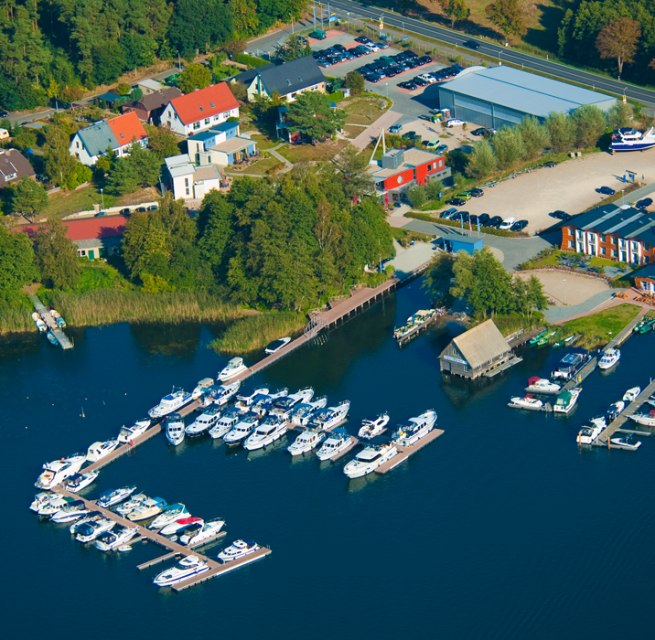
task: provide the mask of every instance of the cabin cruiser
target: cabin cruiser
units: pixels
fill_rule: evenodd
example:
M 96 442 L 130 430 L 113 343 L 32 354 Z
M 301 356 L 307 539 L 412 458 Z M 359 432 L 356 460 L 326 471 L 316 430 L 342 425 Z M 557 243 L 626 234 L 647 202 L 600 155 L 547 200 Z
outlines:
M 293 456 L 295 456 L 310 452 L 320 444 L 325 439 L 326 433 L 320 430 L 307 429 L 302 431 L 291 445 L 286 450 Z
M 96 539 L 96 548 L 102 551 L 106 552 L 117 549 L 122 546 L 127 544 L 137 533 L 137 527 L 127 527 L 120 525 L 116 525 L 111 531 L 107 531 L 99 535 Z
M 162 513 L 167 504 L 166 500 L 158 497 L 150 498 L 144 501 L 126 516 L 128 519 L 135 522 L 145 520 L 156 516 Z
M 118 445 L 118 440 L 114 439 L 104 441 L 98 441 L 89 446 L 86 459 L 87 461 L 92 463 L 97 461 L 113 452 Z
M 620 400 L 613 403 L 608 407 L 606 414 L 606 418 L 608 422 L 610 422 L 617 418 L 624 409 L 625 407 L 625 402 Z
M 159 587 L 168 587 L 187 579 L 205 572 L 209 570 L 207 563 L 199 559 L 197 556 L 190 555 L 183 558 L 174 566 L 167 569 L 160 573 L 153 579 L 153 583 Z
M 30 510 L 36 513 L 38 513 L 40 509 L 54 500 L 61 497 L 59 494 L 54 493 L 47 491 L 43 492 L 40 492 L 35 495 L 33 500 L 30 505 Z
M 179 543 L 186 546 L 198 546 L 215 538 L 225 525 L 225 521 L 220 518 L 215 518 L 188 528 L 179 538 Z
M 638 385 L 627 390 L 623 395 L 622 400 L 627 403 L 633 403 L 641 393 L 641 389 Z
M 352 479 L 365 476 L 373 472 L 381 465 L 394 457 L 399 452 L 393 443 L 388 443 L 378 446 L 370 445 L 357 454 L 355 458 L 347 463 L 344 468 L 345 475 Z
M 386 426 L 390 419 L 389 415 L 386 412 L 373 419 L 366 419 L 362 420 L 362 425 L 358 433 L 358 437 L 368 440 L 380 435 L 386 431 Z
M 55 523 L 60 524 L 71 522 L 80 518 L 90 512 L 83 500 L 73 500 L 64 506 L 50 517 L 51 521 Z
M 38 504 L 32 503 L 31 509 L 41 516 L 50 517 L 67 505 L 74 501 L 74 498 L 57 494 L 51 494 L 51 499 L 43 501 Z
M 152 421 L 148 418 L 146 418 L 135 422 L 131 427 L 123 426 L 120 430 L 118 436 L 118 442 L 126 444 L 133 440 L 138 436 L 144 433 L 149 427 Z
M 190 437 L 199 436 L 209 431 L 217 422 L 221 416 L 221 409 L 216 406 L 210 406 L 203 411 L 196 419 L 185 428 L 185 435 Z
M 291 414 L 291 423 L 295 426 L 307 426 L 309 423 L 313 414 L 318 410 L 326 407 L 328 401 L 326 396 L 322 396 L 319 398 L 306 402 L 302 402 L 295 407 Z
M 275 415 L 285 416 L 288 417 L 295 406 L 303 402 L 310 402 L 314 394 L 313 388 L 307 387 L 296 392 L 274 400 L 270 412 Z
M 87 457 L 83 455 L 76 455 L 68 458 L 64 458 L 44 464 L 43 469 L 35 484 L 36 487 L 42 489 L 51 489 L 73 475 L 79 472 Z
M 76 527 L 75 539 L 79 542 L 86 543 L 93 541 L 101 534 L 111 530 L 115 526 L 116 522 L 108 518 L 102 518 L 102 517 L 95 520 L 86 522 Z
M 405 424 L 399 425 L 392 437 L 392 442 L 397 445 L 406 446 L 414 445 L 427 435 L 435 426 L 437 419 L 437 413 L 433 410 L 429 410 L 416 417 L 412 417 Z
M 177 410 L 192 400 L 191 394 L 181 389 L 174 390 L 162 398 L 159 404 L 149 410 L 148 415 L 153 419 L 163 417 Z
M 211 393 L 215 405 L 222 406 L 227 404 L 232 397 L 237 393 L 241 385 L 240 381 L 231 383 L 220 385 Z
M 248 369 L 244 362 L 243 358 L 239 357 L 231 358 L 226 366 L 218 373 L 218 380 L 222 382 L 230 379 L 245 372 Z
M 136 486 L 125 486 L 120 488 L 103 492 L 96 501 L 99 507 L 106 508 L 116 505 L 130 497 L 136 490 Z
M 563 386 L 548 379 L 537 376 L 533 376 L 528 379 L 528 385 L 525 389 L 527 392 L 549 394 L 559 393 Z
M 223 439 L 226 444 L 231 446 L 239 444 L 251 434 L 258 425 L 260 421 L 259 415 L 249 412 L 239 418 L 230 430 L 224 435 Z
M 78 520 L 72 523 L 69 527 L 70 535 L 75 536 L 82 525 L 87 523 L 91 523 L 105 518 L 104 514 L 99 511 L 90 511 Z
M 599 369 L 603 370 L 607 370 L 614 366 L 618 362 L 620 358 L 621 354 L 620 350 L 615 348 L 607 348 L 603 353 L 598 362 Z
M 316 454 L 320 461 L 324 461 L 332 459 L 347 450 L 355 441 L 355 440 L 345 429 L 337 428 L 328 436 Z
M 188 527 L 205 522 L 202 518 L 191 516 L 184 516 L 186 517 L 179 518 L 173 522 L 167 525 L 160 530 L 160 534 L 167 537 L 175 536 L 177 534 L 183 531 Z
M 655 410 L 653 410 L 648 413 L 638 413 L 630 415 L 629 418 L 638 424 L 645 426 L 651 427 L 655 427 Z
M 316 412 L 310 424 L 325 431 L 331 430 L 345 421 L 350 407 L 350 401 L 346 400 L 335 406 L 322 409 Z
M 178 413 L 171 413 L 166 419 L 166 425 L 165 429 L 166 437 L 169 443 L 174 446 L 177 446 L 182 443 L 185 437 L 185 427 L 183 419 Z
M 258 396 L 266 396 L 268 399 L 269 390 L 266 386 L 252 391 L 249 395 L 243 394 L 238 395 L 236 400 L 234 406 L 238 411 L 244 412 L 248 411 Z
M 636 451 L 641 445 L 641 441 L 635 441 L 634 437 L 630 434 L 626 435 L 612 438 L 610 440 L 611 445 L 615 445 L 616 448 L 632 451 Z
M 69 491 L 73 493 L 77 493 L 92 484 L 97 478 L 99 474 L 99 470 L 86 473 L 78 473 L 73 475 L 65 482 L 64 487 Z
M 270 415 L 266 417 L 244 441 L 244 448 L 249 451 L 253 451 L 268 446 L 286 434 L 288 422 L 277 416 Z
M 271 355 L 277 352 L 291 342 L 291 337 L 283 337 L 278 339 L 277 339 L 270 343 L 264 350 L 265 354 Z
M 192 390 L 191 395 L 192 399 L 197 400 L 202 396 L 208 393 L 214 384 L 213 378 L 207 377 L 198 381 L 196 387 Z
M 551 377 L 557 379 L 570 380 L 574 378 L 587 363 L 591 359 L 591 355 L 587 352 L 582 350 L 576 350 L 568 353 L 562 358 L 556 369 L 552 372 Z
M 156 517 L 150 524 L 148 528 L 152 530 L 157 530 L 162 529 L 167 526 L 184 517 L 187 517 L 191 515 L 184 504 L 180 503 L 173 503 L 164 508 L 161 514 Z
M 221 551 L 217 557 L 221 562 L 226 563 L 233 561 L 252 554 L 262 548 L 256 543 L 239 539 L 234 541 L 233 543 Z
M 114 509 L 115 512 L 124 517 L 126 517 L 150 497 L 143 493 L 134 494 L 127 500 L 123 502 Z
M 558 395 L 556 401 L 553 406 L 553 410 L 555 413 L 568 414 L 573 410 L 577 403 L 578 398 L 582 390 L 581 386 L 563 392 Z
M 544 406 L 544 402 L 541 400 L 528 393 L 524 397 L 518 396 L 511 397 L 508 406 L 514 408 L 533 410 L 542 410 Z
M 594 443 L 598 437 L 607 426 L 606 421 L 604 417 L 596 417 L 591 419 L 590 426 L 585 426 L 581 428 L 577 436 L 576 441 L 579 445 L 590 445 Z
M 234 406 L 225 411 L 208 433 L 212 439 L 218 439 L 225 436 L 239 424 L 244 418 L 243 414 L 237 409 Z
M 647 131 L 643 132 L 633 128 L 620 128 L 613 131 L 611 138 L 610 149 L 611 153 L 617 152 L 642 151 L 655 146 L 655 127 L 650 127 Z

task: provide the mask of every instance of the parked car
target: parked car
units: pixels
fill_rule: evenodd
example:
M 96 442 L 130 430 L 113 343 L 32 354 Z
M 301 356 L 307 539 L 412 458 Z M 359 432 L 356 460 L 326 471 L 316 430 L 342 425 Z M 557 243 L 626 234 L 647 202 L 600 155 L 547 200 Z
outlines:
M 357 42 L 363 44 L 371 43 L 372 41 L 371 39 L 364 35 L 360 35 L 354 39 L 356 43 Z
M 462 43 L 462 45 L 472 49 L 477 50 L 480 48 L 480 43 L 474 40 L 467 40 Z
M 457 214 L 457 209 L 454 207 L 450 207 L 441 212 L 440 217 L 440 218 L 444 219 L 448 219 L 452 217 L 456 212 Z
M 483 189 L 479 188 L 476 187 L 469 190 L 469 193 L 474 197 L 480 197 L 484 195 L 484 193 Z
M 471 131 L 471 134 L 475 136 L 484 136 L 486 133 L 486 128 L 482 127 L 475 129 Z
M 466 191 L 462 192 L 456 196 L 454 197 L 457 197 L 466 201 L 467 201 L 471 198 L 471 194 L 469 191 Z
M 556 162 L 552 161 L 548 161 L 543 164 L 544 167 L 551 168 L 555 167 L 557 164 Z
M 127 216 L 131 215 L 131 209 L 128 207 L 120 210 L 120 215 Z
M 435 152 L 439 153 L 440 154 L 446 153 L 448 150 L 448 146 L 444 143 L 443 143 L 436 147 Z
M 610 196 L 615 194 L 616 193 L 614 189 L 608 186 L 604 185 L 596 189 L 597 193 Z
M 146 212 L 146 207 L 142 206 L 138 206 L 135 211 L 141 213 Z
M 434 140 L 424 142 L 425 147 L 430 150 L 437 149 L 440 145 L 439 140 Z
M 323 40 L 327 38 L 325 31 L 317 29 L 309 33 L 309 37 L 314 39 Z
M 551 211 L 548 215 L 551 217 L 565 221 L 571 219 L 573 216 L 564 211 L 560 210 Z
M 461 120 L 456 118 L 451 118 L 446 122 L 446 126 L 449 128 L 462 125 L 465 123 Z
M 526 228 L 528 225 L 528 221 L 526 220 L 519 220 L 515 222 L 514 222 L 510 228 L 511 231 L 515 232 L 519 232 Z
M 393 124 L 395 125 L 391 125 L 388 130 L 389 132 L 390 133 L 395 134 L 401 131 L 402 127 L 402 125 L 400 124 Z
M 455 206 L 460 206 L 465 205 L 466 201 L 458 197 L 454 197 L 446 201 L 446 205 L 447 204 Z
M 649 197 L 639 200 L 635 205 L 637 208 L 644 209 L 652 205 L 653 203 L 653 199 Z
M 478 220 L 481 226 L 488 226 L 489 220 L 490 222 L 490 217 L 488 213 L 483 213 L 478 216 Z
M 512 226 L 516 221 L 514 217 L 508 217 L 507 219 L 503 220 L 503 221 L 498 227 L 498 229 L 503 230 L 510 230 Z
M 472 213 L 469 217 L 469 222 L 470 222 L 472 226 L 477 226 L 479 219 L 477 215 L 473 214 Z
M 156 204 L 152 204 L 147 207 L 147 211 L 157 211 L 158 209 L 158 205 Z
M 420 66 L 432 63 L 432 61 L 433 61 L 431 57 L 427 55 L 419 57 L 417 61 Z
M 415 131 L 409 131 L 402 135 L 403 140 L 404 139 L 411 140 L 416 140 L 421 138 L 420 134 L 419 136 Z
M 494 216 L 489 219 L 487 226 L 495 228 L 499 228 L 503 221 L 502 217 L 498 216 Z

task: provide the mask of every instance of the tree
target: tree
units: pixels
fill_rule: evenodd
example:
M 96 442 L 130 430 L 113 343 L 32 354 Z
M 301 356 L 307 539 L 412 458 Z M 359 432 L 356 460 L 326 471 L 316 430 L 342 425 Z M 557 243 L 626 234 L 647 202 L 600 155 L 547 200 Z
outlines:
M 508 168 L 526 157 L 526 151 L 520 131 L 517 127 L 502 127 L 493 137 L 492 143 L 494 151 L 498 164 L 502 168 Z
M 582 105 L 575 110 L 571 116 L 574 124 L 576 135 L 576 146 L 579 148 L 587 148 L 596 146 L 599 139 L 605 131 L 607 126 L 606 118 L 602 111 L 593 105 Z
M 453 268 L 454 260 L 452 254 L 440 253 L 433 260 L 428 269 L 424 280 L 423 287 L 434 302 L 435 306 L 450 306 L 453 301 L 453 297 L 450 292 L 451 283 L 454 276 Z
M 552 149 L 559 153 L 570 150 L 575 145 L 575 128 L 572 119 L 564 113 L 551 113 L 548 117 L 545 122 L 548 132 Z
M 470 155 L 468 164 L 466 168 L 467 175 L 476 179 L 481 179 L 486 177 L 495 171 L 497 166 L 497 160 L 491 145 L 486 139 L 475 143 L 473 151 Z
M 37 182 L 29 178 L 24 178 L 12 187 L 11 205 L 12 213 L 21 213 L 28 217 L 31 217 L 40 212 L 45 208 L 48 202 L 48 197 L 45 189 Z
M 364 77 L 357 71 L 351 71 L 346 74 L 345 79 L 345 86 L 350 90 L 353 95 L 358 95 L 365 91 L 365 84 Z
M 90 178 L 92 172 L 69 153 L 69 142 L 70 132 L 63 122 L 47 126 L 44 133 L 43 154 L 46 174 L 55 185 L 68 189 L 72 189 Z
M 34 243 L 36 257 L 42 281 L 45 285 L 51 288 L 65 289 L 74 287 L 79 279 L 80 271 L 80 261 L 77 254 L 77 246 L 66 236 L 66 228 L 59 219 L 51 219 L 40 227 L 35 236 Z
M 34 263 L 34 253 L 32 243 L 26 233 L 13 233 L 0 224 L 0 299 L 5 304 L 18 292 L 20 288 L 36 277 L 36 269 Z
M 197 89 L 201 89 L 210 85 L 212 81 L 211 71 L 204 65 L 197 63 L 192 63 L 185 67 L 185 68 L 180 75 L 179 86 L 180 90 L 186 93 L 190 93 Z
M 315 92 L 301 93 L 289 107 L 288 115 L 291 130 L 300 132 L 311 141 L 321 141 L 333 136 L 345 125 L 345 111 L 338 109 L 332 108 L 326 95 Z
M 420 185 L 414 185 L 407 190 L 407 198 L 410 204 L 414 208 L 418 208 L 422 206 L 427 200 L 426 192 L 424 187 Z
M 485 14 L 490 21 L 501 30 L 502 34 L 506 37 L 511 34 L 520 37 L 524 35 L 527 31 L 527 27 L 525 21 L 524 7 L 521 0 L 496 0 L 485 7 Z
M 259 28 L 259 19 L 257 11 L 257 7 L 254 0 L 229 0 L 228 5 L 233 21 L 233 37 L 237 39 L 245 39 L 257 33 Z
M 112 166 L 108 181 L 108 192 L 118 195 L 130 193 L 141 187 L 147 187 L 156 185 L 159 179 L 161 163 L 160 156 L 152 151 L 143 147 L 138 143 L 132 143 L 129 155 L 117 159 Z
M 425 185 L 425 190 L 426 196 L 428 200 L 437 200 L 440 198 L 443 191 L 443 183 L 439 180 L 433 179 L 427 181 Z
M 606 59 L 616 59 L 618 70 L 618 77 L 620 80 L 623 69 L 625 63 L 632 63 L 637 49 L 637 44 L 641 35 L 641 26 L 639 22 L 630 18 L 622 17 L 609 22 L 600 32 L 596 40 L 596 48 L 601 58 Z
M 311 49 L 308 44 L 304 43 L 300 36 L 291 35 L 285 43 L 278 45 L 273 56 L 276 62 L 281 63 L 288 62 L 311 54 Z
M 439 2 L 445 15 L 451 20 L 451 28 L 454 28 L 456 22 L 468 19 L 470 15 L 470 10 L 463 0 L 439 0 Z
M 627 127 L 630 121 L 631 115 L 630 107 L 625 103 L 621 101 L 617 101 L 606 113 L 608 127 L 612 130 Z
M 525 150 L 525 158 L 531 160 L 537 158 L 550 144 L 547 128 L 536 118 L 532 116 L 527 116 L 517 126 L 522 138 Z
M 161 163 L 165 158 L 176 155 L 180 153 L 179 144 L 179 140 L 173 132 L 164 127 L 158 127 L 146 125 L 146 129 L 148 136 L 148 147 Z
M 373 190 L 373 180 L 368 170 L 369 165 L 368 160 L 365 154 L 359 154 L 354 146 L 348 145 L 341 153 L 334 158 L 333 165 L 340 176 L 342 180 L 343 188 L 346 198 L 351 199 L 368 194 Z

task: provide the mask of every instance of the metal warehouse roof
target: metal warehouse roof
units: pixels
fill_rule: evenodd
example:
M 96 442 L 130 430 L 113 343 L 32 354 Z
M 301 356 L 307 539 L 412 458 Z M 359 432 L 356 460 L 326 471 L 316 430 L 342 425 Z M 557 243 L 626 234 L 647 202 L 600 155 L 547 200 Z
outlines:
M 440 90 L 445 90 L 483 100 L 522 112 L 545 118 L 552 112 L 569 112 L 584 104 L 591 104 L 605 110 L 615 103 L 615 97 L 575 86 L 505 66 L 497 66 L 468 72 L 455 79 L 441 85 Z

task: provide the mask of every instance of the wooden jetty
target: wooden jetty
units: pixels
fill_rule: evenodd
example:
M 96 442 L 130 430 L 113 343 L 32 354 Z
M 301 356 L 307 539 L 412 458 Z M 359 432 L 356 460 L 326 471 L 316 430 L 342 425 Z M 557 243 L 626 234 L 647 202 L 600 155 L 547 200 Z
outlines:
M 566 390 L 569 391 L 575 387 L 579 386 L 596 368 L 598 363 L 598 358 L 594 355 L 574 376 L 563 385 L 562 391 Z
M 634 333 L 634 329 L 637 325 L 650 310 L 644 307 L 639 312 L 635 318 L 623 329 L 607 344 L 606 348 L 615 348 L 621 345 Z
M 71 340 L 57 324 L 55 320 L 52 316 L 49 311 L 37 296 L 32 293 L 29 297 L 33 304 L 35 309 L 47 325 L 49 330 L 53 333 L 62 349 L 66 350 L 74 348 Z
M 401 348 L 432 327 L 437 321 L 445 316 L 445 308 L 435 309 L 436 313 L 433 316 L 429 318 L 422 323 L 414 326 L 405 335 L 396 337 L 396 341 L 399 347 Z
M 415 453 L 441 436 L 446 432 L 442 429 L 433 429 L 423 438 L 413 445 L 407 446 L 397 445 L 398 450 L 398 454 L 378 467 L 375 472 L 379 474 L 385 474 L 398 466 L 404 462 Z
M 150 427 L 142 434 L 134 438 L 131 444 L 127 443 L 120 446 L 115 449 L 109 454 L 96 461 L 81 470 L 82 473 L 85 473 L 98 470 L 106 466 L 118 458 L 128 453 L 141 444 L 149 440 L 161 432 L 162 426 L 159 421 Z

